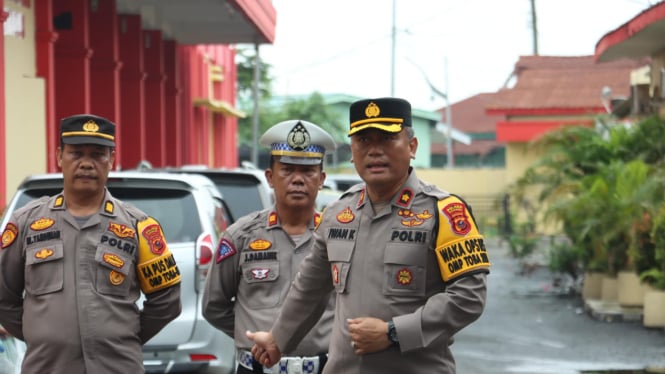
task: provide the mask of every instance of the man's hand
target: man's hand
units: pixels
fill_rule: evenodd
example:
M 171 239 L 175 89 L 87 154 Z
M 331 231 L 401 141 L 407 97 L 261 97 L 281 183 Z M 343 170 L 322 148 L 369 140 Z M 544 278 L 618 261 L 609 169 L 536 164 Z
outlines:
M 384 350 L 389 347 L 391 343 L 387 335 L 388 327 L 388 323 L 380 319 L 369 317 L 359 317 L 361 318 L 347 319 L 348 326 L 351 339 L 350 343 L 357 355 L 362 355 L 376 352 Z
M 251 350 L 253 357 L 264 366 L 271 367 L 277 364 L 280 360 L 282 355 L 275 341 L 271 332 L 258 331 L 256 332 L 247 331 L 246 336 L 255 343 Z

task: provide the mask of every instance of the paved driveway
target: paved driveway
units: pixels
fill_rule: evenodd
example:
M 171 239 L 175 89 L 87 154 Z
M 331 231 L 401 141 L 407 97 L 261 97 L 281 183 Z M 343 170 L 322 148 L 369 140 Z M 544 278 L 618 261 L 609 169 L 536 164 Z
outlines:
M 665 367 L 665 331 L 661 329 L 647 329 L 639 322 L 623 322 L 609 323 L 597 320 L 583 310 L 583 302 L 579 296 L 564 296 L 552 286 L 552 275 L 544 268 L 538 269 L 528 276 L 517 275 L 517 261 L 509 256 L 507 247 L 489 241 L 488 249 L 492 266 L 489 282 L 488 299 L 486 310 L 479 320 L 457 334 L 455 343 L 452 347 L 457 362 L 458 374 L 503 374 L 518 373 L 541 374 L 577 374 L 584 370 L 633 369 L 643 369 L 650 366 Z

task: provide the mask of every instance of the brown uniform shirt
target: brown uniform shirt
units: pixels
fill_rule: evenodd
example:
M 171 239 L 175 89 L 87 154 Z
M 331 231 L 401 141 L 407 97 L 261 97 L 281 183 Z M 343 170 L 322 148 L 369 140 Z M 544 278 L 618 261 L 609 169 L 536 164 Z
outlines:
M 210 323 L 235 339 L 236 347 L 248 350 L 254 345 L 245 335 L 246 330 L 255 331 L 268 330 L 276 318 L 301 262 L 311 250 L 315 221 L 321 217 L 316 213 L 309 227 L 297 245 L 282 228 L 276 212 L 270 209 L 244 216 L 228 228 L 222 237 L 207 279 L 203 299 L 203 314 Z M 284 352 L 287 356 L 310 356 L 327 352 L 333 320 L 334 298 L 328 289 L 323 296 L 326 301 L 320 305 L 323 316 L 319 313 L 313 323 L 314 327 L 299 344 Z
M 161 228 L 141 211 L 113 198 L 107 190 L 103 207 L 82 225 L 67 211 L 63 195 L 41 198 L 14 212 L 2 234 L 2 251 L 0 255 L 0 322 L 11 334 L 28 343 L 22 369 L 22 373 L 59 373 L 66 374 L 143 373 L 142 344 L 153 336 L 169 322 L 178 316 L 181 311 L 179 273 L 161 233 Z M 154 271 L 149 279 L 140 274 L 142 264 L 163 260 L 165 271 L 171 271 L 171 280 L 158 288 L 143 286 L 148 293 L 141 312 L 135 303 L 141 294 L 141 284 L 157 277 Z M 143 237 L 146 229 L 152 233 L 152 240 L 144 241 Z M 161 255 L 146 254 L 145 245 Z M 141 228 L 145 222 L 151 223 L 145 230 Z
M 323 373 L 367 374 L 380 373 L 455 373 L 455 363 L 449 348 L 455 333 L 478 318 L 484 307 L 486 292 L 486 275 L 489 265 L 483 242 L 465 205 L 455 197 L 419 180 L 412 169 L 407 181 L 389 205 L 375 214 L 362 184 L 351 188 L 336 202 L 328 207 L 317 230 L 312 254 L 305 259 L 283 308 L 273 327 L 273 333 L 280 349 L 288 351 L 301 337 L 299 331 L 306 331 L 324 300 L 321 296 L 333 288 L 337 296 L 335 316 L 328 361 Z M 351 346 L 346 319 L 358 317 L 371 317 L 394 321 L 400 344 L 379 352 L 360 356 L 355 354 Z M 439 212 L 438 201 L 444 201 L 446 213 Z M 465 254 L 465 250 L 480 252 L 480 255 Z M 482 263 L 469 267 L 476 260 Z M 437 246 L 438 235 L 442 240 Z

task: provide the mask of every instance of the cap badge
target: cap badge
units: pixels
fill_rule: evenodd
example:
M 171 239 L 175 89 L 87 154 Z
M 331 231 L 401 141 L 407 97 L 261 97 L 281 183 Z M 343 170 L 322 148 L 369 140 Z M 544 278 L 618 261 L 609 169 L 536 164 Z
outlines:
M 365 113 L 366 117 L 378 117 L 380 114 L 380 109 L 374 102 L 370 102 L 367 107 L 366 106 Z
M 99 131 L 99 127 L 94 121 L 90 120 L 89 121 L 84 124 L 83 123 L 82 129 L 87 132 L 97 132 Z
M 310 135 L 306 129 L 299 121 L 292 129 L 289 133 L 287 137 L 287 141 L 289 146 L 293 149 L 297 151 L 301 151 L 305 149 L 310 143 Z

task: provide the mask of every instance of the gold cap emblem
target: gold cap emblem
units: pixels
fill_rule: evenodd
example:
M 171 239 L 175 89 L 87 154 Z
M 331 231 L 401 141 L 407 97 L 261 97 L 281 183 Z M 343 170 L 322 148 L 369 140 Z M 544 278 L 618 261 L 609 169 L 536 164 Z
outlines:
M 380 114 L 380 109 L 374 102 L 370 102 L 367 107 L 366 106 L 365 113 L 366 117 L 378 117 Z
M 87 132 L 97 132 L 99 131 L 99 127 L 94 121 L 90 120 L 89 121 L 83 124 L 82 129 Z

